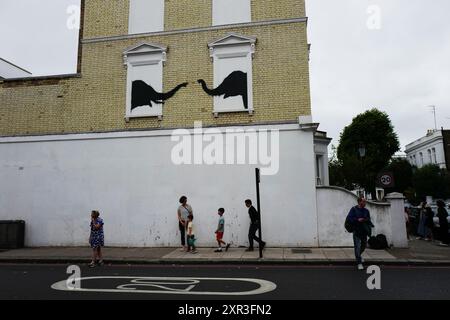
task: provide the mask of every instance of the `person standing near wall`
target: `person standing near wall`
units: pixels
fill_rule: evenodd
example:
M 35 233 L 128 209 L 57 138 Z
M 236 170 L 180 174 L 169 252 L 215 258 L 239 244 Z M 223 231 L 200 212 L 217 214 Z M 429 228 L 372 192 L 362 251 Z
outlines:
M 408 241 L 411 240 L 411 228 L 410 213 L 410 209 L 407 207 L 404 208 L 404 212 L 406 228 L 407 237 Z
M 248 211 L 250 218 L 251 222 L 250 224 L 248 238 L 249 236 L 249 247 L 245 250 L 248 251 L 253 251 L 254 249 L 253 245 L 255 240 L 258 242 L 260 247 L 264 248 L 266 244 L 263 240 L 256 236 L 256 233 L 260 227 L 260 215 L 258 211 L 252 205 L 252 201 L 248 199 L 244 201 L 246 206 L 250 210 Z
M 195 243 L 196 239 L 195 238 L 195 230 L 193 222 L 193 218 L 194 218 L 192 214 L 189 214 L 188 216 L 187 229 L 187 252 L 191 252 L 193 254 L 197 253 Z
M 367 240 L 371 233 L 371 229 L 373 225 L 371 221 L 370 214 L 369 210 L 365 208 L 366 206 L 366 199 L 361 196 L 358 200 L 358 206 L 352 207 L 347 216 L 348 221 L 352 224 L 353 228 L 353 237 L 355 257 L 356 258 L 358 270 L 364 270 L 362 254 L 365 250 L 367 246 Z
M 88 267 L 94 268 L 97 265 L 101 266 L 104 264 L 101 249 L 104 245 L 104 233 L 103 229 L 104 221 L 99 217 L 100 213 L 96 210 L 92 210 L 91 215 L 90 232 L 89 243 L 93 251 L 92 256 L 92 260 Z
M 437 201 L 438 211 L 437 215 L 439 219 L 439 227 L 440 245 L 443 246 L 449 246 L 449 236 L 448 232 L 449 226 L 447 216 L 448 218 L 448 213 L 445 207 L 445 205 L 444 201 L 440 200 Z
M 193 215 L 193 211 L 191 206 L 187 203 L 187 198 L 186 196 L 182 196 L 179 200 L 180 204 L 177 211 L 177 215 L 179 224 L 179 230 L 180 230 L 182 250 L 187 252 L 188 248 L 186 245 L 186 232 L 188 221 L 188 217 L 189 215 Z
M 425 209 L 425 240 L 428 241 L 432 241 L 433 239 L 434 219 L 434 213 L 429 205 Z
M 420 206 L 419 222 L 417 231 L 418 237 L 417 236 L 416 240 L 421 240 L 425 239 L 426 235 L 426 210 L 427 202 L 422 202 Z

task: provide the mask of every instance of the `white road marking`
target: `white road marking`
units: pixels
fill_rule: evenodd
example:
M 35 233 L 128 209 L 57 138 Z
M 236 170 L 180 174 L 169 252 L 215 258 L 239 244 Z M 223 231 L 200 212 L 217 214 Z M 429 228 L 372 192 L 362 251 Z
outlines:
M 155 294 L 173 294 L 206 295 L 242 296 L 249 295 L 258 295 L 273 291 L 277 288 L 276 284 L 267 280 L 246 278 L 213 278 L 191 277 L 141 277 L 119 276 L 99 276 L 95 277 L 87 277 L 75 279 L 82 282 L 88 280 L 111 279 L 133 279 L 125 284 L 120 285 L 114 289 L 107 289 L 97 288 L 93 289 L 83 288 L 75 289 L 67 287 L 67 281 L 63 280 L 55 283 L 50 287 L 55 290 L 77 292 L 92 292 L 115 293 L 132 293 Z M 230 292 L 191 291 L 191 290 L 202 281 L 218 281 L 222 282 L 226 281 L 235 282 L 248 282 L 258 284 L 259 288 L 250 291 Z M 155 287 L 164 290 L 141 290 L 133 288 L 138 286 Z M 180 289 L 170 288 L 163 285 L 184 285 L 188 288 Z

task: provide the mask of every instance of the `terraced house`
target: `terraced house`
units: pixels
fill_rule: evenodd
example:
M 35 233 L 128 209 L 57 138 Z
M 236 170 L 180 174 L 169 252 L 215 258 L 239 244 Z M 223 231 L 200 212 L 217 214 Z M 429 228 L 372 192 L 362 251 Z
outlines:
M 0 219 L 22 219 L 26 221 L 26 244 L 30 246 L 63 245 L 83 245 L 88 242 L 90 210 L 98 209 L 105 222 L 105 244 L 115 246 L 178 246 L 179 240 L 176 212 L 179 196 L 186 195 L 194 211 L 198 245 L 213 245 L 218 207 L 226 208 L 226 238 L 237 245 L 246 245 L 249 219 L 244 203 L 247 198 L 255 199 L 255 166 L 266 170 L 261 178 L 262 233 L 269 246 L 319 246 L 319 235 L 316 202 L 316 183 L 326 183 L 328 137 L 316 131 L 318 124 L 312 123 L 309 80 L 309 45 L 307 39 L 307 20 L 304 0 L 90 0 L 82 2 L 78 69 L 76 74 L 0 81 Z

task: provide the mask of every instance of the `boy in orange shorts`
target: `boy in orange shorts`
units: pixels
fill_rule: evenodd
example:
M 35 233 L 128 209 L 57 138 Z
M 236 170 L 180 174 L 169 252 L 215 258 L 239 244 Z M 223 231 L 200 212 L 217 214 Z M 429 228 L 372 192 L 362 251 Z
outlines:
M 225 245 L 225 251 L 229 251 L 228 250 L 230 246 L 230 243 L 226 243 L 222 240 L 223 238 L 225 223 L 225 221 L 223 215 L 225 211 L 224 208 L 219 208 L 218 211 L 219 218 L 218 227 L 216 231 L 215 232 L 217 241 L 219 246 L 218 249 L 215 250 L 215 252 L 222 252 L 222 245 Z

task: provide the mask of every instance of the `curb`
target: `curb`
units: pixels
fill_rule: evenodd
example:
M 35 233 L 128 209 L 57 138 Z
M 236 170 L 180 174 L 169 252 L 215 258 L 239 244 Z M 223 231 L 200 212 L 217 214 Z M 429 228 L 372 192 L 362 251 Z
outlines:
M 276 259 L 256 259 L 240 260 L 236 259 L 232 260 L 206 259 L 194 259 L 131 259 L 127 260 L 123 259 L 105 259 L 105 265 L 193 265 L 289 265 L 296 266 L 300 265 L 309 266 L 355 266 L 355 260 L 329 260 L 319 259 L 302 260 L 288 259 L 284 260 Z M 31 264 L 88 264 L 92 259 L 78 258 L 59 258 L 55 259 L 49 258 L 0 258 L 0 263 Z M 365 265 L 405 266 L 450 266 L 450 260 L 429 260 L 407 259 L 397 259 L 395 260 L 372 260 L 366 261 Z

